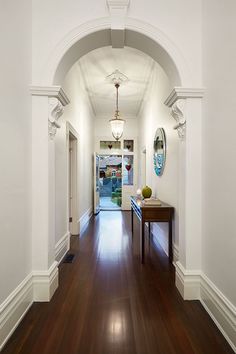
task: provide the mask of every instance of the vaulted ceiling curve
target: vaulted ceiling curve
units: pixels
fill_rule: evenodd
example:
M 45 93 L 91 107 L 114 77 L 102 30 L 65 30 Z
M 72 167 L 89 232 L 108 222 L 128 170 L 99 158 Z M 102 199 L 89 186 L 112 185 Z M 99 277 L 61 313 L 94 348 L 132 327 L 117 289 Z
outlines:
M 128 47 L 114 49 L 110 46 L 108 47 L 104 47 L 91 51 L 74 64 L 80 67 L 79 71 L 83 77 L 83 80 L 94 111 L 97 117 L 109 117 L 115 108 L 115 89 L 114 84 L 106 77 L 117 69 L 128 77 L 127 81 L 121 84 L 119 91 L 119 106 L 122 112 L 125 108 L 125 118 L 137 116 L 151 76 L 154 66 L 157 65 L 151 57 L 138 50 Z
M 158 63 L 159 63 L 168 76 L 172 86 L 182 86 L 182 81 L 179 69 L 171 56 L 163 46 L 150 37 L 138 31 L 127 29 L 126 28 L 125 33 L 124 47 L 125 46 L 137 49 L 145 53 Z M 62 56 L 56 68 L 53 80 L 53 84 L 57 85 L 61 85 L 65 76 L 72 66 L 82 57 L 86 54 L 95 49 L 113 45 L 111 44 L 111 33 L 110 29 L 103 29 L 91 33 L 83 37 L 70 46 L 66 52 Z

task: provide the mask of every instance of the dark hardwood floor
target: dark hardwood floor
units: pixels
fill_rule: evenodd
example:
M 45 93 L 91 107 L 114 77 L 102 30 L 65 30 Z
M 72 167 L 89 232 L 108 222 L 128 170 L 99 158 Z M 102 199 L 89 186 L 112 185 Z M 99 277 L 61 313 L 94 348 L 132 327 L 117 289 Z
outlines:
M 174 267 L 170 265 L 167 258 L 159 246 L 153 242 L 147 244 L 145 265 L 141 265 L 139 260 L 137 238 L 132 248 L 130 230 L 130 212 L 109 212 L 102 212 L 92 220 L 81 238 L 72 237 L 71 251 L 76 255 L 72 264 L 64 263 L 60 264 L 60 286 L 50 303 L 35 303 L 25 317 L 1 353 L 42 354 L 126 354 L 212 354 L 225 354 L 233 352 L 219 331 L 198 301 L 184 302 L 178 292 L 174 284 Z

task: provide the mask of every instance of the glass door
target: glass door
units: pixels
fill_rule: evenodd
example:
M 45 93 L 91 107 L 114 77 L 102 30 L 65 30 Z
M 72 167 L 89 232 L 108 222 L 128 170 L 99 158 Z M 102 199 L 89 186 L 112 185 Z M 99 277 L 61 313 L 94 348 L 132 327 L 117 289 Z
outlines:
M 94 153 L 94 214 L 98 214 L 100 211 L 100 199 L 99 182 L 99 165 L 100 159 L 98 154 Z
M 122 205 L 122 155 L 100 155 L 99 174 L 99 180 L 100 202 L 100 206 L 101 210 L 120 210 Z
M 99 175 L 98 180 L 100 207 L 104 210 L 130 210 L 130 196 L 135 195 L 137 188 L 137 168 L 138 164 L 137 157 L 137 139 L 134 137 L 126 137 L 118 141 L 113 141 L 106 137 L 99 137 L 95 143 L 95 147 L 99 156 Z

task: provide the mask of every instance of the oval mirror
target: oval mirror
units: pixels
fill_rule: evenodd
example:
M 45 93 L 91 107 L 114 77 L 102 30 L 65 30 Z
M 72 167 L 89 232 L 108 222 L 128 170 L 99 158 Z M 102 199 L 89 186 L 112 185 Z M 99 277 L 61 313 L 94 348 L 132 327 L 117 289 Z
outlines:
M 165 164 L 166 154 L 166 139 L 165 132 L 163 128 L 158 128 L 156 131 L 155 137 L 154 140 L 154 169 L 157 176 L 161 176 L 163 173 Z

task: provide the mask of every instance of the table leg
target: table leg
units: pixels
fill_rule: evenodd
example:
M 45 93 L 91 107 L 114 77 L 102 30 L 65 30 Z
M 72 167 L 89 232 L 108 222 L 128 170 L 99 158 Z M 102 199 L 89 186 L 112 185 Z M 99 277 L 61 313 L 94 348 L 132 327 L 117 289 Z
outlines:
M 172 241 L 172 220 L 170 220 L 169 223 L 169 246 L 168 244 L 169 248 L 168 246 L 169 250 L 169 261 L 171 264 L 173 260 L 173 256 Z
M 140 250 L 141 262 L 143 265 L 144 261 L 145 245 L 145 223 L 141 218 L 140 223 Z
M 133 214 L 134 212 L 132 206 L 131 208 L 131 226 L 132 238 L 132 242 L 133 240 L 134 226 L 133 218 Z

